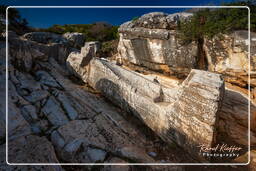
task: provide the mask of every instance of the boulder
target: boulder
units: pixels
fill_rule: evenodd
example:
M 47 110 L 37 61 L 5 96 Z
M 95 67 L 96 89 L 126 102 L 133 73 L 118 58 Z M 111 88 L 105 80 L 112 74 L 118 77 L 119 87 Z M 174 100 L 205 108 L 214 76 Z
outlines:
M 73 32 L 72 33 L 68 32 L 68 33 L 63 34 L 63 37 L 67 39 L 71 44 L 73 47 L 80 48 L 84 45 L 85 40 L 85 36 L 81 33 Z

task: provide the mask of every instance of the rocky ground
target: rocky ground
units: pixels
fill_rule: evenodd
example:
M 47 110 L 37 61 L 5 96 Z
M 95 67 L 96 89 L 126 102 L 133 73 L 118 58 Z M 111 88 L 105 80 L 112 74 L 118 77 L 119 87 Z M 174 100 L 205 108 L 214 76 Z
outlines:
M 8 138 L 8 163 L 142 163 L 180 163 L 189 162 L 194 163 L 198 161 L 180 145 L 164 141 L 155 130 L 153 131 L 136 116 L 119 106 L 89 84 L 85 84 L 83 78 L 78 78 L 83 75 L 84 68 L 79 63 L 76 74 L 72 73 L 66 66 L 66 60 L 70 54 L 77 56 L 81 55 L 86 58 L 89 53 L 83 54 L 83 40 L 79 38 L 80 34 L 60 36 L 41 33 L 32 33 L 19 37 L 10 31 L 9 36 L 8 76 L 6 80 L 5 55 L 6 48 L 4 40 L 0 44 L 0 85 L 1 89 L 0 114 L 0 154 L 1 158 L 0 170 L 121 170 L 212 170 L 236 170 L 255 169 L 255 150 L 256 144 L 255 131 L 255 104 L 251 103 L 251 162 L 249 166 L 132 166 L 61 166 L 57 165 L 19 166 L 8 166 L 5 162 L 6 135 Z M 231 161 L 240 163 L 248 160 L 246 154 L 248 141 L 247 140 L 248 102 L 246 93 L 237 86 L 226 84 L 224 97 L 218 114 L 219 118 L 216 135 L 217 143 L 230 143 L 243 148 L 241 156 Z M 179 86 L 183 80 L 175 77 L 152 70 L 147 67 L 131 63 L 120 67 L 143 75 L 148 79 L 154 81 L 156 75 L 160 84 L 175 87 Z M 8 135 L 5 134 L 5 86 L 8 80 Z M 165 34 L 152 33 L 154 39 Z M 144 16 L 143 21 L 152 16 Z M 126 43 L 121 37 L 122 42 L 119 46 Z M 166 26 L 161 27 L 173 28 L 173 26 Z M 89 61 L 79 61 L 84 64 Z M 148 27 L 146 24 L 139 27 Z M 141 24 L 139 19 L 136 24 Z

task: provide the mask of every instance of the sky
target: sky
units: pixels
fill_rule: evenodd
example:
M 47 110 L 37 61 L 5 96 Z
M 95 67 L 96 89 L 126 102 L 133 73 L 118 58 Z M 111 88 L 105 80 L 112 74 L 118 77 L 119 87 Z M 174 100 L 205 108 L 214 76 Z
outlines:
M 68 8 L 17 8 L 20 12 L 21 16 L 27 20 L 30 26 L 38 28 L 46 28 L 56 24 L 64 25 L 65 24 L 86 24 L 104 21 L 109 23 L 113 25 L 119 25 L 125 22 L 130 20 L 135 17 L 140 16 L 146 13 L 150 12 L 154 12 L 158 11 L 168 13 L 173 13 L 185 10 L 181 8 L 150 9 L 140 8 L 120 8 L 116 9 L 110 8 L 72 8 L 74 9 Z M 0 3 L 1 5 L 16 6 L 189 6 L 212 5 L 219 5 L 224 2 L 229 2 L 234 0 L 190 0 L 192 1 L 184 0 L 88 0 L 90 1 L 82 0 L 2 0 Z

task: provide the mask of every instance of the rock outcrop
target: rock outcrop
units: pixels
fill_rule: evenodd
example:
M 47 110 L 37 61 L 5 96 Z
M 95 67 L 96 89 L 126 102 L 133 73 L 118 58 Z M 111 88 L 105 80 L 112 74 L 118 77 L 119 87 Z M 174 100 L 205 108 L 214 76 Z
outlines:
M 56 163 L 60 162 L 73 163 L 116 162 L 146 162 L 150 163 L 162 160 L 167 162 L 171 161 L 175 162 L 177 159 L 170 159 L 167 154 L 152 157 L 147 152 L 152 151 L 159 153 L 159 142 L 162 142 L 157 136 L 143 129 L 148 129 L 135 119 L 131 123 L 126 118 L 125 112 L 107 102 L 101 97 L 86 91 L 86 87 L 76 82 L 67 71 L 65 66 L 61 66 L 54 54 L 50 56 L 47 51 L 43 51 L 39 48 L 45 48 L 49 45 L 41 44 L 17 37 L 8 43 L 10 49 L 8 70 L 9 76 L 8 83 L 9 87 L 8 106 L 8 162 L 13 163 L 29 163 L 33 162 L 40 163 Z M 5 43 L 3 42 L 0 47 L 1 56 L 0 85 L 4 91 L 5 83 Z M 38 49 L 45 54 L 48 58 L 39 58 L 35 55 L 31 57 L 32 67 L 27 67 L 27 70 L 23 69 L 25 57 L 22 55 L 33 54 Z M 64 170 L 66 167 L 58 166 L 17 166 L 16 169 L 33 170 L 39 169 L 54 170 Z M 2 97 L 0 103 L 0 124 L 1 128 L 5 128 L 5 93 L 1 91 Z M 0 131 L 1 155 L 5 156 L 5 140 L 6 136 L 5 129 Z M 5 159 L 1 160 L 0 168 L 14 170 L 15 169 L 5 164 Z M 97 43 L 88 43 L 89 47 L 93 49 L 92 54 L 95 54 L 94 44 L 97 48 Z M 16 48 L 21 54 L 15 52 L 15 43 L 19 43 L 22 48 Z M 160 148 L 166 148 L 169 152 L 170 149 L 167 144 L 162 144 Z M 15 58 L 20 60 L 22 65 L 15 65 Z M 192 161 L 187 155 L 186 161 Z M 43 151 L 39 155 L 38 151 Z M 149 134 L 148 138 L 145 132 Z
M 204 144 L 210 146 L 215 143 L 216 124 L 218 117 L 217 113 L 222 102 L 222 97 L 224 93 L 224 85 L 220 75 L 204 71 L 192 70 L 187 78 L 180 87 L 174 87 L 170 88 L 170 85 L 160 84 L 157 79 L 151 80 L 135 72 L 127 70 L 115 64 L 108 61 L 90 56 L 90 49 L 87 50 L 88 57 L 84 55 L 76 56 L 70 55 L 67 60 L 69 66 L 76 66 L 80 65 L 80 77 L 92 87 L 99 91 L 114 103 L 124 109 L 133 113 L 155 132 L 167 142 L 175 142 L 199 159 L 200 154 L 197 145 Z M 74 65 L 71 63 L 75 60 Z M 82 61 L 89 61 L 85 63 Z
M 63 37 L 67 39 L 71 44 L 73 47 L 80 48 L 84 45 L 85 40 L 85 36 L 81 33 L 74 32 L 70 33 L 69 32 L 64 34 L 63 33 Z
M 120 26 L 119 31 L 120 38 L 118 48 L 119 56 L 122 60 L 138 65 L 144 66 L 150 69 L 171 73 L 177 71 L 182 71 L 188 74 L 190 68 L 196 68 L 197 62 L 197 54 L 198 48 L 196 42 L 191 43 L 184 46 L 178 37 L 177 32 L 170 28 L 174 28 L 175 24 L 180 19 L 184 19 L 190 15 L 186 15 L 176 14 L 168 15 L 161 13 L 150 13 L 145 15 L 134 21 L 130 21 L 125 23 Z
M 119 29 L 120 39 L 118 47 L 118 58 L 122 60 L 123 63 L 129 63 L 149 68 L 149 69 L 163 72 L 168 75 L 175 74 L 180 77 L 188 76 L 190 69 L 201 69 L 219 73 L 223 75 L 226 81 L 244 88 L 248 88 L 249 66 L 251 71 L 251 85 L 254 89 L 256 84 L 255 78 L 256 44 L 255 42 L 256 34 L 251 31 L 251 56 L 249 59 L 248 44 L 249 46 L 248 35 L 248 31 L 233 31 L 232 33 L 228 34 L 217 35 L 212 39 L 205 38 L 199 42 L 192 42 L 189 44 L 184 44 L 179 37 L 179 31 L 177 28 L 177 22 L 180 20 L 187 20 L 193 14 L 173 14 L 169 15 L 162 13 L 149 13 L 138 18 L 137 20 L 129 21 L 121 25 Z
M 54 33 L 44 32 L 30 32 L 32 33 L 27 33 L 23 35 L 24 38 L 28 40 L 33 41 L 40 43 L 46 44 L 51 43 L 66 43 L 68 42 L 67 39 L 66 39 L 60 35 Z
M 17 67 L 23 70 L 29 71 L 34 64 L 34 61 L 47 61 L 48 57 L 53 57 L 61 64 L 65 64 L 68 56 L 71 52 L 77 50 L 73 48 L 75 47 L 70 46 L 70 44 L 66 39 L 59 35 L 51 33 L 37 32 L 31 32 L 33 33 L 28 33 L 23 36 L 20 38 L 17 36 L 7 37 L 9 38 L 9 42 L 13 42 L 9 44 L 10 48 L 10 52 L 9 53 L 10 57 L 9 59 L 14 61 L 18 60 L 15 63 L 15 65 L 19 65 Z
M 120 28 L 119 59 L 115 61 L 95 57 L 100 47 L 99 42 L 86 42 L 83 47 L 81 34 L 75 34 L 57 35 L 49 33 L 30 33 L 20 37 L 10 32 L 9 39 L 8 74 L 8 135 L 5 131 L 5 98 L 0 101 L 0 155 L 5 157 L 5 138 L 8 137 L 8 162 L 13 163 L 56 163 L 60 162 L 71 163 L 138 163 L 173 163 L 188 162 L 192 163 L 206 160 L 199 152 L 199 144 L 211 147 L 216 143 L 232 141 L 232 144 L 242 146 L 246 151 L 248 140 L 248 101 L 247 97 L 228 88 L 224 89 L 224 82 L 220 74 L 194 69 L 198 67 L 198 44 L 193 42 L 185 46 L 179 42 L 176 29 L 179 21 L 188 19 L 192 15 L 188 13 L 181 13 L 169 15 L 162 13 L 149 13 L 133 21 L 123 24 Z M 203 48 L 209 70 L 223 74 L 226 78 L 231 78 L 232 72 L 236 72 L 234 77 L 243 79 L 242 83 L 236 85 L 246 86 L 248 60 L 246 50 L 247 45 L 244 36 L 232 38 L 226 36 L 224 40 L 214 39 L 210 41 L 205 39 Z M 42 166 L 6 166 L 5 159 L 0 159 L 0 170 L 70 170 L 69 167 L 56 165 Z M 0 42 L 0 88 L 5 91 L 5 43 Z M 89 166 L 78 169 L 101 170 L 113 170 L 117 169 L 134 170 L 133 166 Z M 251 144 L 253 148 L 256 143 L 255 128 L 255 105 L 251 102 Z M 169 75 L 173 72 L 188 75 L 185 80 L 172 79 Z M 171 167 L 170 170 L 184 170 L 183 166 Z M 156 170 L 167 169 L 154 166 L 149 169 Z M 1 90 L 0 95 L 4 98 L 6 93 Z M 240 58 L 238 64 L 231 60 Z M 76 170 L 76 166 L 72 166 L 71 170 Z M 144 166 L 137 170 L 146 170 Z M 82 46 L 81 51 L 75 49 Z M 162 74 L 154 71 L 160 71 L 166 74 Z M 252 69 L 254 65 L 252 57 Z M 242 73 L 237 75 L 238 71 Z
M 208 63 L 208 70 L 220 73 L 224 75 L 227 82 L 237 85 L 241 87 L 247 87 L 248 83 L 249 68 L 251 71 L 251 86 L 254 87 L 256 86 L 254 79 L 255 75 L 254 71 L 256 66 L 255 59 L 256 53 L 255 49 L 256 45 L 256 40 L 255 42 L 256 34 L 251 32 L 251 53 L 249 59 L 248 48 L 249 44 L 248 37 L 248 31 L 235 31 L 228 35 L 216 36 L 211 40 L 205 39 L 204 44 L 204 49 Z

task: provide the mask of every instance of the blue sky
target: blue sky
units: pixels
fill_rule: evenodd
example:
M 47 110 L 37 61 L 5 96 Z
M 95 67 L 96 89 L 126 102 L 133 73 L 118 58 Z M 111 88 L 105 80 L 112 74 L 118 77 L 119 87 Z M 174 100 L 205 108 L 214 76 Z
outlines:
M 89 8 L 73 9 L 67 8 L 61 9 L 39 8 L 19 8 L 22 17 L 27 19 L 30 26 L 44 28 L 51 26 L 54 24 L 85 24 L 103 21 L 116 25 L 122 24 L 123 22 L 131 20 L 134 16 L 140 16 L 143 14 L 150 12 L 160 11 L 168 13 L 173 13 L 185 10 L 183 9 L 145 9 L 141 8 L 137 9 L 95 9 Z M 233 0 L 190 0 L 192 1 L 184 0 L 123 0 L 88 0 L 90 1 L 82 0 L 2 0 L 0 4 L 4 4 L 10 6 L 69 6 L 67 5 L 76 6 L 100 6 L 141 6 L 186 6 L 211 5 L 219 5 L 223 2 L 229 2 Z

